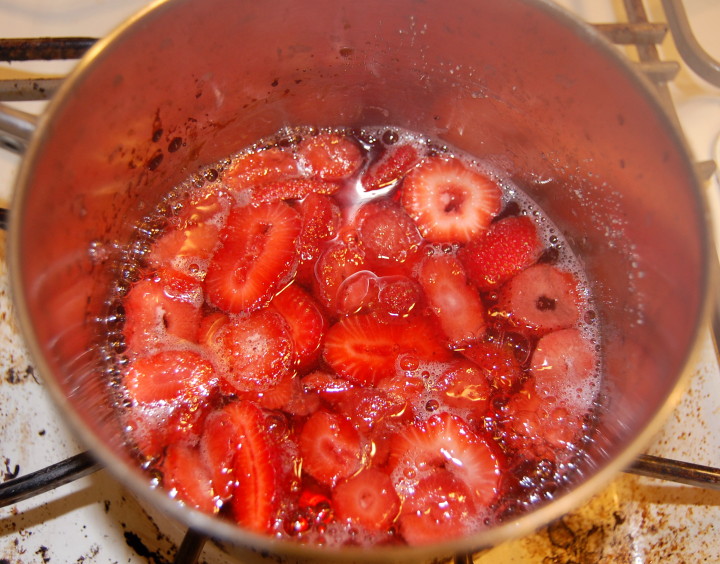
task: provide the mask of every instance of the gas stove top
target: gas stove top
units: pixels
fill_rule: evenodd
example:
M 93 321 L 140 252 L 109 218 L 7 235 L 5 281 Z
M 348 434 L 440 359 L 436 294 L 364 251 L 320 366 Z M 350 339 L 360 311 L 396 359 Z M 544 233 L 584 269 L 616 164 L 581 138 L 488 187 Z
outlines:
M 514 541 L 472 558 L 476 564 L 503 562 L 525 564 L 607 562 L 717 562 L 720 543 L 720 493 L 629 475 L 621 475 L 603 492 L 581 508 L 533 536 Z M 110 563 L 115 562 L 170 562 L 186 528 L 143 506 L 103 470 L 90 476 L 0 511 L 0 564 L 46 562 Z M 64 424 L 32 366 L 14 324 L 5 263 L 0 263 L 0 482 L 23 475 L 82 451 Z M 714 345 L 708 330 L 689 391 L 647 453 L 720 467 L 720 372 Z M 141 0 L 0 0 L 0 37 L 78 36 L 99 37 L 148 3 Z M 711 87 L 682 65 L 670 88 L 680 121 L 698 161 L 719 159 L 720 89 Z M 720 4 L 715 0 L 684 0 L 696 36 L 709 54 L 720 60 L 720 37 L 716 30 L 720 17 Z M 591 23 L 624 21 L 624 10 L 613 0 L 563 0 L 558 2 Z M 73 65 L 73 61 L 16 63 L 0 70 L 0 76 L 64 75 Z M 0 205 L 8 205 L 19 157 L 0 150 Z M 214 545 L 207 544 L 199 561 L 214 564 L 234 562 Z M 714 214 L 720 217 L 718 176 L 707 182 Z M 650 20 L 665 21 L 659 0 L 644 0 Z M 680 60 L 670 37 L 659 46 L 664 60 Z M 42 112 L 44 102 L 23 102 L 12 104 L 26 112 Z

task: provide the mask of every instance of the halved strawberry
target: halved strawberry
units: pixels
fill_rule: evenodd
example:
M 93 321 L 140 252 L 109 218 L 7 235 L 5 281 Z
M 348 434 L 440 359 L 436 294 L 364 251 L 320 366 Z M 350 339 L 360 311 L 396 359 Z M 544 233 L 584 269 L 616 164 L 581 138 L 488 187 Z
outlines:
M 402 203 L 408 213 L 415 221 L 421 233 L 430 242 L 456 242 L 465 243 L 485 232 L 488 228 L 494 216 L 500 211 L 501 201 L 501 190 L 494 181 L 476 171 L 469 168 L 458 158 L 430 157 L 411 170 L 404 180 L 403 186 Z
M 541 333 L 548 332 L 573 326 L 579 321 L 581 302 L 578 280 L 570 273 L 548 264 L 536 264 L 519 273 L 501 288 L 496 310 L 499 314 L 506 317 L 512 325 Z
M 512 216 L 492 224 L 489 230 L 484 234 L 471 240 L 458 254 L 469 279 L 482 289 L 486 290 L 500 285 L 525 268 L 536 262 L 542 251 L 542 247 L 535 224 L 528 216 Z
M 365 191 L 372 191 L 391 187 L 398 183 L 413 166 L 419 162 L 420 158 L 416 147 L 410 144 L 402 144 L 389 148 L 377 161 L 373 163 L 363 175 L 362 180 L 362 185 Z
M 226 311 L 233 313 L 253 311 L 266 305 L 293 277 L 298 260 L 297 240 L 301 227 L 300 215 L 285 203 L 278 202 L 273 204 L 249 205 L 233 209 L 220 235 L 220 246 L 211 260 L 205 280 L 205 286 L 208 302 Z
M 413 221 L 401 206 L 390 200 L 376 200 L 362 206 L 355 215 L 354 222 L 357 228 L 361 242 L 370 260 L 389 261 L 393 263 L 403 263 L 409 259 L 417 253 L 423 240 Z
M 395 319 L 384 322 L 371 315 L 360 314 L 342 319 L 328 330 L 324 345 L 323 358 L 337 373 L 348 378 L 353 382 L 363 385 L 372 385 L 380 379 L 394 375 L 399 357 L 410 354 L 424 360 L 443 360 L 450 354 L 437 342 L 433 333 L 427 323 L 420 319 Z
M 232 390 L 243 392 L 265 392 L 278 384 L 283 376 L 292 370 L 294 363 L 293 341 L 287 324 L 281 315 L 275 311 L 266 309 L 255 312 L 246 318 L 234 318 L 218 330 L 216 342 L 210 345 L 212 350 L 226 365 L 226 370 L 222 372 L 222 377 Z
M 146 353 L 157 349 L 167 338 L 191 341 L 195 339 L 203 296 L 202 289 L 198 281 L 174 269 L 167 268 L 159 270 L 150 277 L 141 280 L 134 284 L 124 300 L 125 322 L 123 330 L 127 347 L 132 353 Z
M 479 418 L 484 415 L 491 397 L 491 388 L 488 377 L 484 370 L 471 361 L 464 359 L 454 361 L 438 378 L 432 381 L 429 386 L 430 390 L 447 406 L 472 410 Z
M 461 347 L 479 339 L 485 334 L 486 325 L 485 318 L 485 307 L 478 292 L 468 284 L 463 268 L 459 261 L 454 256 L 435 253 L 425 259 L 420 268 L 419 280 L 432 310 L 437 316 L 444 333 L 453 347 Z
M 332 499 L 335 510 L 339 519 L 356 523 L 372 531 L 382 531 L 388 529 L 397 516 L 400 509 L 400 500 L 388 475 L 377 468 L 367 468 L 355 475 L 339 483 L 334 489 Z
M 404 428 L 391 439 L 389 463 L 395 475 L 404 477 L 411 482 L 404 485 L 400 491 L 411 491 L 416 483 L 430 472 L 442 468 L 449 471 L 465 483 L 474 504 L 480 507 L 488 507 L 496 497 L 500 483 L 500 466 L 499 453 L 490 445 L 486 439 L 475 433 L 465 421 L 460 417 L 444 412 Z
M 163 486 L 170 494 L 189 506 L 210 514 L 218 513 L 221 504 L 214 491 L 210 471 L 201 459 L 197 449 L 181 445 L 171 444 L 167 449 L 161 467 Z
M 597 356 L 592 345 L 579 330 L 572 328 L 552 332 L 543 336 L 538 342 L 532 356 L 530 369 L 535 379 L 535 389 L 541 397 L 556 398 L 558 402 L 582 412 L 589 410 L 598 391 L 597 384 Z
M 234 159 L 223 175 L 223 183 L 231 190 L 240 191 L 250 187 L 270 182 L 283 180 L 300 176 L 299 168 L 294 153 L 290 150 L 277 147 L 271 147 L 263 150 L 246 153 Z
M 277 310 L 288 323 L 294 347 L 297 369 L 301 371 L 310 366 L 316 361 L 319 355 L 321 343 L 327 326 L 327 322 L 314 299 L 298 285 L 292 284 L 274 297 L 271 306 Z
M 418 482 L 410 495 L 405 496 L 399 520 L 399 526 L 402 536 L 409 545 L 417 546 L 446 541 L 463 536 L 477 527 L 476 520 L 478 513 L 466 484 L 452 473 L 442 469 L 436 469 Z
M 333 487 L 338 480 L 351 476 L 361 468 L 365 457 L 362 443 L 359 435 L 349 422 L 337 415 L 324 411 L 317 411 L 305 422 L 298 440 L 299 447 L 302 458 L 302 470 L 322 483 Z
M 250 198 L 252 203 L 269 203 L 281 200 L 296 200 L 304 198 L 313 193 L 317 194 L 328 195 L 333 194 L 339 190 L 341 186 L 339 183 L 313 178 L 290 178 L 283 180 L 276 180 L 267 182 L 253 186 L 250 190 Z
M 339 180 L 349 177 L 361 167 L 363 159 L 362 153 L 357 143 L 345 135 L 338 133 L 321 133 L 315 136 L 303 139 L 298 148 L 298 155 L 304 159 L 311 174 L 319 178 L 327 180 Z
M 262 410 L 251 402 L 239 401 L 228 405 L 208 418 L 202 442 L 203 452 L 209 465 L 213 470 L 213 482 L 218 484 L 218 491 L 232 494 L 232 514 L 239 524 L 255 532 L 264 533 L 269 531 L 278 513 L 285 488 L 283 484 L 284 477 L 278 445 L 273 443 Z
M 337 234 L 341 220 L 341 212 L 336 202 L 329 196 L 316 193 L 311 193 L 296 205 L 301 216 L 302 224 L 298 245 L 300 256 L 300 262 L 298 266 L 298 281 L 309 287 L 313 285 L 315 278 L 315 263 L 320 255 L 320 248 L 323 243 L 333 238 Z

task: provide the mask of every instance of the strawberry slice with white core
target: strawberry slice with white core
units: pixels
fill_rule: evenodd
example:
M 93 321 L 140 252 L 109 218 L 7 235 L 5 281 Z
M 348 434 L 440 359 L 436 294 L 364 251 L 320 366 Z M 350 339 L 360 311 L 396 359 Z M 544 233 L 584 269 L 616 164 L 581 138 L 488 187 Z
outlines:
M 450 471 L 465 484 L 473 502 L 479 507 L 488 507 L 497 496 L 500 480 L 500 467 L 499 456 L 483 437 L 475 433 L 465 421 L 459 417 L 448 413 L 441 413 L 430 417 L 427 421 L 409 425 L 391 439 L 389 464 L 393 471 L 393 476 L 408 478 L 411 482 L 402 486 L 401 491 L 412 490 L 416 480 L 439 468 Z
M 498 311 L 507 316 L 512 324 L 519 327 L 525 327 L 538 332 L 548 332 L 570 327 L 577 324 L 580 318 L 581 301 L 578 280 L 570 273 L 548 264 L 536 264 L 521 272 L 504 285 L 499 293 Z
M 489 227 L 494 216 L 500 211 L 502 193 L 496 183 L 484 175 L 467 167 L 462 161 L 456 158 L 432 157 L 423 161 L 409 172 L 403 183 L 402 203 L 408 213 L 415 221 L 422 235 L 430 242 L 454 242 L 465 243 L 485 232 Z
M 324 345 L 323 356 L 326 362 L 339 374 L 346 377 L 355 383 L 363 385 L 373 385 L 380 379 L 394 375 L 398 359 L 404 355 L 412 355 L 424 360 L 445 360 L 449 354 L 435 338 L 427 323 L 420 319 L 393 319 L 382 321 L 369 314 L 361 314 L 344 318 L 328 330 Z
M 205 280 L 205 285 L 208 302 L 230 313 L 236 313 L 253 311 L 265 306 L 294 276 L 298 261 L 297 239 L 301 229 L 301 220 L 299 214 L 284 202 L 242 206 L 232 210 L 220 235 L 220 246 L 211 260 Z
M 446 541 L 463 536 L 477 527 L 476 519 L 478 514 L 466 484 L 452 473 L 442 469 L 435 469 L 432 473 L 420 480 L 410 496 L 405 497 L 399 521 L 400 532 L 408 544 L 416 546 Z
M 139 281 L 133 285 L 124 302 L 125 316 L 124 335 L 128 349 L 133 353 L 145 353 L 153 351 L 166 344 L 168 338 L 190 341 L 194 340 L 200 316 L 200 307 L 203 296 L 201 284 L 191 277 L 174 269 L 166 268 L 158 271 L 150 277 Z
M 221 375 L 232 390 L 243 392 L 265 392 L 278 384 L 283 376 L 291 370 L 295 361 L 292 338 L 286 322 L 280 314 L 273 310 L 266 310 L 255 312 L 246 318 L 236 318 L 219 328 L 215 342 L 211 344 L 211 349 L 219 348 L 214 351 L 227 368 Z
M 543 336 L 538 342 L 532 356 L 530 369 L 535 379 L 535 387 L 540 397 L 553 397 L 565 405 L 569 405 L 581 412 L 589 409 L 597 392 L 597 357 L 592 344 L 576 329 L 572 328 L 552 332 Z
M 484 316 L 485 308 L 478 292 L 468 284 L 462 265 L 454 256 L 435 253 L 424 261 L 421 266 L 419 280 L 432 309 L 437 316 L 444 332 L 453 347 L 461 347 L 480 338 L 485 334 L 486 324 Z
M 317 411 L 305 422 L 299 437 L 299 447 L 302 458 L 302 469 L 318 481 L 331 487 L 335 485 L 338 480 L 349 477 L 360 469 L 365 458 L 360 436 L 350 423 L 338 415 L 324 411 Z
M 334 488 L 332 501 L 338 518 L 358 524 L 372 531 L 382 531 L 387 529 L 396 518 L 400 509 L 400 500 L 388 475 L 377 468 L 368 468 L 340 483 Z

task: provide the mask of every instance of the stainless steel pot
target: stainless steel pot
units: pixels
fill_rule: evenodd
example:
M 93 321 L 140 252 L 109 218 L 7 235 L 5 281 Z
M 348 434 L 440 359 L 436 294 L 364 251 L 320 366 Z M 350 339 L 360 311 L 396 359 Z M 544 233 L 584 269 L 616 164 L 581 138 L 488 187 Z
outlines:
M 683 377 L 708 310 L 711 254 L 705 207 L 683 142 L 643 80 L 594 31 L 545 0 L 365 0 L 334 0 L 254 2 L 243 0 L 171 0 L 159 2 L 94 47 L 63 86 L 43 116 L 20 171 L 13 205 L 9 257 L 18 316 L 37 367 L 81 438 L 110 471 L 142 497 L 190 525 L 223 540 L 235 550 L 264 551 L 279 557 L 329 561 L 358 560 L 418 561 L 489 546 L 532 531 L 580 504 L 631 462 L 655 432 L 681 394 Z M 289 124 L 330 126 L 393 124 L 437 136 L 506 170 L 551 215 L 586 264 L 603 329 L 604 405 L 594 442 L 575 488 L 530 514 L 464 539 L 419 549 L 321 550 L 265 539 L 182 507 L 151 486 L 122 448 L 122 434 L 109 400 L 98 344 L 104 331 L 103 309 L 117 248 L 130 238 L 135 223 L 187 174 Z

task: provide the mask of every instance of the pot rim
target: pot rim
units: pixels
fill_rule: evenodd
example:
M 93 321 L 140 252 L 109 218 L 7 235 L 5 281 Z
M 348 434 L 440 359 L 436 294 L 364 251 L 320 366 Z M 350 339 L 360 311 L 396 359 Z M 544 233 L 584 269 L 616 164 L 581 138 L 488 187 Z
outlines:
M 67 77 L 41 117 L 20 168 L 15 184 L 9 230 L 8 259 L 11 291 L 19 325 L 28 349 L 56 404 L 74 432 L 98 460 L 102 462 L 120 483 L 145 500 L 191 528 L 208 533 L 215 538 L 259 551 L 285 554 L 303 558 L 329 558 L 335 561 L 357 560 L 374 561 L 409 559 L 414 561 L 443 554 L 471 553 L 531 533 L 579 506 L 610 483 L 618 474 L 632 463 L 659 430 L 686 390 L 700 347 L 700 335 L 707 327 L 714 301 L 711 292 L 717 275 L 716 260 L 707 198 L 692 166 L 692 158 L 683 135 L 663 107 L 650 81 L 638 72 L 627 58 L 586 22 L 549 0 L 517 0 L 543 12 L 561 25 L 574 31 L 579 39 L 597 50 L 624 75 L 643 97 L 687 167 L 688 186 L 694 190 L 697 205 L 702 208 L 705 221 L 699 228 L 702 232 L 704 262 L 701 282 L 702 298 L 701 312 L 694 330 L 691 349 L 687 353 L 682 369 L 671 392 L 646 426 L 635 437 L 623 452 L 599 468 L 594 474 L 552 501 L 513 520 L 459 539 L 420 547 L 385 547 L 372 549 L 306 546 L 249 532 L 229 523 L 187 507 L 170 498 L 164 491 L 151 487 L 148 480 L 135 471 L 128 472 L 126 463 L 110 448 L 86 427 L 53 377 L 35 337 L 20 276 L 22 259 L 20 255 L 23 212 L 27 195 L 26 189 L 36 161 L 42 159 L 43 147 L 52 132 L 56 118 L 72 95 L 77 84 L 90 77 L 96 65 L 101 64 L 106 53 L 123 40 L 127 31 L 149 18 L 161 16 L 172 9 L 173 5 L 194 0 L 156 0 L 127 20 L 92 47 Z

